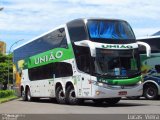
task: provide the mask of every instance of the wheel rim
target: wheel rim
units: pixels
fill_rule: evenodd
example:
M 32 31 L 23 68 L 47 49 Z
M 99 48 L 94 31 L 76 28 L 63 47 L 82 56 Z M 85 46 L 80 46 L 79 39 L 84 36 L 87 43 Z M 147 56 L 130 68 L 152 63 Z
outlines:
M 23 90 L 22 92 L 22 98 L 26 97 L 25 96 L 25 92 Z
M 65 96 L 63 90 L 62 89 L 60 90 L 58 95 L 60 100 L 65 100 Z
M 147 91 L 147 95 L 150 99 L 151 98 L 155 96 L 155 90 L 152 88 L 148 88 Z
M 32 100 L 31 99 L 30 90 L 28 90 L 27 97 L 28 101 Z
M 70 101 L 75 101 L 76 99 L 75 91 L 72 89 L 69 94 L 69 97 Z

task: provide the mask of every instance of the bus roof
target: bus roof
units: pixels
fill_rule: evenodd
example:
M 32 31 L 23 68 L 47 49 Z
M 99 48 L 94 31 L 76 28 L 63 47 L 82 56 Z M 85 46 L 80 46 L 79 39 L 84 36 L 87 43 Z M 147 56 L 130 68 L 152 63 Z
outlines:
M 124 21 L 126 20 L 118 19 L 112 19 L 100 18 L 77 18 L 79 19 L 75 19 L 68 22 L 66 23 L 70 23 L 75 22 L 79 20 L 84 20 L 82 21 L 89 20 L 107 20 L 120 21 Z
M 51 32 L 59 28 L 64 27 L 66 26 L 64 25 L 62 25 L 57 27 L 53 29 L 51 29 L 51 30 L 44 33 L 30 40 L 25 43 L 23 43 L 23 44 L 19 46 L 14 48 L 13 50 L 15 50 L 26 45 L 26 44 L 30 43 L 35 40 L 45 35 L 46 35 Z
M 30 43 L 35 40 L 45 35 L 46 35 L 51 32 L 59 28 L 67 26 L 66 25 L 66 24 L 78 21 L 79 20 L 87 21 L 88 20 L 111 20 L 115 21 L 113 20 L 118 21 L 124 21 L 126 20 L 118 19 L 113 19 L 99 18 L 87 18 L 89 19 L 85 18 L 81 18 L 77 19 L 70 21 L 65 24 L 55 28 L 49 31 L 38 36 L 34 38 L 19 46 L 14 48 L 13 51 L 28 44 L 29 43 Z
M 160 38 L 160 35 L 156 35 L 158 36 L 150 36 L 140 37 L 136 39 L 139 40 L 144 39 L 142 40 L 146 39 L 159 38 Z

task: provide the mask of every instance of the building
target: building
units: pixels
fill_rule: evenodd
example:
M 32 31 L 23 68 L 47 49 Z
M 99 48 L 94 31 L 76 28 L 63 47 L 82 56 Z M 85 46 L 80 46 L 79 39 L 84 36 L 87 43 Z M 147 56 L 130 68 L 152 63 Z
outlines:
M 6 43 L 2 41 L 0 41 L 0 53 L 5 54 L 6 54 Z

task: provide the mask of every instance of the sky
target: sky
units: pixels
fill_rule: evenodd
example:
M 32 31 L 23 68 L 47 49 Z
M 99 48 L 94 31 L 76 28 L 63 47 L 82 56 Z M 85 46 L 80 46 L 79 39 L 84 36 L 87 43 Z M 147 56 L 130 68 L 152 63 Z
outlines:
M 28 41 L 33 38 L 42 34 L 54 28 L 71 20 L 79 18 L 95 18 L 122 19 L 128 21 L 131 26 L 137 38 L 139 37 L 143 37 L 151 35 L 160 30 L 160 1 L 158 0 L 0 0 L 0 9 L 1 7 L 5 8 L 0 12 L 0 40 L 6 42 L 7 46 L 7 51 L 8 53 L 10 48 L 12 52 L 15 47 L 16 47 Z M 16 44 L 15 43 L 16 41 L 20 41 Z

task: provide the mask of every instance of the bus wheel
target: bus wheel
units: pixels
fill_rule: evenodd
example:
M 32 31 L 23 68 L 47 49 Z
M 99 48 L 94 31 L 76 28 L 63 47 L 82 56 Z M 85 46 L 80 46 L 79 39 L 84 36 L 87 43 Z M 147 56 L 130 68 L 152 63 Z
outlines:
M 31 92 L 30 94 L 30 89 L 28 87 L 26 96 L 28 101 L 32 101 Z
M 22 98 L 23 101 L 27 101 L 27 98 L 24 90 L 21 92 Z
M 105 102 L 109 104 L 109 105 L 113 105 L 117 103 L 122 99 L 120 98 L 108 98 L 104 100 L 106 101 Z
M 158 90 L 156 86 L 154 85 L 150 85 L 152 84 L 145 86 L 144 89 L 144 97 L 149 100 L 154 100 L 158 98 Z
M 96 104 L 102 104 L 104 101 L 104 99 L 95 99 L 92 101 Z
M 67 86 L 66 95 L 66 101 L 68 104 L 75 105 L 80 103 L 80 100 L 77 98 L 76 97 L 75 91 L 73 86 L 69 86 L 68 88 Z
M 61 86 L 59 86 L 56 90 L 56 97 L 57 103 L 61 104 L 65 104 L 65 95 Z

